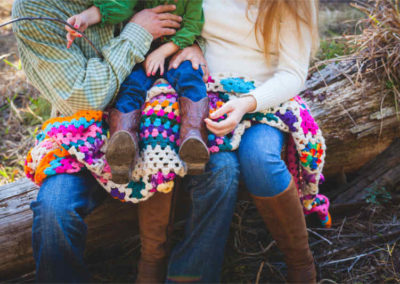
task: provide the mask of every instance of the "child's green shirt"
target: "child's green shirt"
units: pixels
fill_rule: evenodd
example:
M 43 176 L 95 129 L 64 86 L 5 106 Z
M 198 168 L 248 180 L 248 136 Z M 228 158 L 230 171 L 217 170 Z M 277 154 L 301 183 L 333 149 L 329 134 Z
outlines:
M 176 5 L 176 10 L 172 13 L 182 17 L 181 29 L 177 30 L 176 34 L 167 38 L 168 41 L 172 41 L 182 49 L 193 44 L 197 36 L 200 36 L 204 21 L 204 17 L 202 7 L 202 0 L 141 0 L 94 0 L 94 5 L 100 9 L 102 17 L 102 23 L 111 24 L 115 24 L 123 22 L 133 16 L 134 12 L 147 8 L 153 8 L 159 5 L 168 4 L 172 4 Z

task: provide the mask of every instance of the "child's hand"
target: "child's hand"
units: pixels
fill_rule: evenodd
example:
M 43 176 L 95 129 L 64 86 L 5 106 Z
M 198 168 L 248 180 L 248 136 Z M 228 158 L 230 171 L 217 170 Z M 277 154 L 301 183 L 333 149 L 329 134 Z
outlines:
M 88 27 L 98 23 L 101 21 L 101 13 L 98 7 L 94 6 L 93 6 L 79 14 L 73 16 L 68 19 L 67 22 L 75 28 L 81 32 L 84 32 Z M 70 48 L 74 40 L 78 37 L 82 37 L 82 35 L 81 35 L 72 29 L 68 26 L 64 26 L 68 33 L 66 37 L 68 41 L 67 48 Z
M 164 73 L 164 68 L 166 56 L 164 52 L 159 48 L 149 54 L 144 62 L 144 68 L 147 76 L 155 76 L 158 70 L 160 70 L 161 77 Z
M 70 17 L 67 21 L 70 25 L 74 26 L 74 28 L 82 32 L 84 32 L 88 27 L 89 26 L 88 21 L 84 14 L 80 14 Z M 66 36 L 68 43 L 66 48 L 70 48 L 72 44 L 77 37 L 82 37 L 82 35 L 81 35 L 72 29 L 68 26 L 65 26 L 65 28 L 68 32 Z
M 165 59 L 169 57 L 175 53 L 179 50 L 179 48 L 176 44 L 172 42 L 169 42 L 162 45 L 148 55 L 144 63 L 145 73 L 146 71 L 147 76 L 153 75 L 151 76 L 155 76 L 157 72 L 159 68 L 161 77 L 164 73 L 164 69 Z

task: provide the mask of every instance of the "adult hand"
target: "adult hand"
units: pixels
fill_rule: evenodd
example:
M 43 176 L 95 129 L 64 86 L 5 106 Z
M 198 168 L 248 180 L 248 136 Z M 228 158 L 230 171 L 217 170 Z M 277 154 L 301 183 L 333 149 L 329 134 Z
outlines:
M 210 118 L 206 118 L 205 121 L 207 128 L 213 133 L 218 136 L 223 136 L 233 131 L 242 119 L 243 116 L 248 112 L 254 111 L 256 107 L 257 102 L 253 96 L 247 96 L 229 101 L 225 104 L 219 109 L 210 115 Z M 219 122 L 212 121 L 211 119 L 216 119 L 226 114 L 227 114 L 227 118 Z
M 193 69 L 198 70 L 200 66 L 201 67 L 203 71 L 203 78 L 204 82 L 207 82 L 209 77 L 209 71 L 207 65 L 207 63 L 204 57 L 203 53 L 200 48 L 197 44 L 193 44 L 193 45 L 185 48 L 176 53 L 171 59 L 169 65 L 169 69 L 174 69 L 178 68 L 181 63 L 187 60 L 191 61 Z
M 182 20 L 182 17 L 169 13 L 176 9 L 176 5 L 161 5 L 151 9 L 145 9 L 135 14 L 130 21 L 137 24 L 141 26 L 145 29 L 156 39 L 162 36 L 166 36 L 175 34 L 176 30 L 180 28 L 180 24 Z

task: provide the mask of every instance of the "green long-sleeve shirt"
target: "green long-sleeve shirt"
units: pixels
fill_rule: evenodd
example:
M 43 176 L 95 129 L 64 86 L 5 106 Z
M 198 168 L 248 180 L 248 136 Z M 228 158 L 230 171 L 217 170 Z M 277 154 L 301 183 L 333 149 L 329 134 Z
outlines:
M 176 5 L 176 9 L 173 13 L 183 17 L 181 27 L 173 36 L 165 38 L 165 41 L 172 41 L 182 49 L 193 44 L 197 37 L 200 36 L 204 21 L 202 6 L 202 0 L 121 0 L 94 0 L 94 5 L 100 9 L 102 16 L 102 24 L 115 24 L 120 23 L 130 18 L 134 13 L 136 11 L 147 8 L 153 8 L 159 5 L 166 4 L 172 4 Z

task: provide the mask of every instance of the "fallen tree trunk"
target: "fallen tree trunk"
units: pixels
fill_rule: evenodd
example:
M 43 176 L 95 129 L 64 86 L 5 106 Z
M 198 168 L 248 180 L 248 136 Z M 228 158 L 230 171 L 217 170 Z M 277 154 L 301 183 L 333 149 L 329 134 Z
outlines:
M 331 198 L 331 202 L 335 204 L 339 204 L 343 205 L 350 204 L 367 200 L 374 201 L 375 197 L 380 198 L 386 191 L 387 193 L 394 192 L 400 192 L 400 139 L 396 139 L 388 148 L 374 159 L 366 164 L 357 172 L 357 176 L 353 181 L 346 185 L 341 186 L 337 191 L 337 193 Z
M 325 135 L 328 148 L 326 164 L 324 174 L 329 177 L 340 173 L 354 172 L 385 149 L 398 135 L 398 123 L 394 109 L 393 96 L 370 75 L 366 76 L 360 83 L 355 82 L 356 72 L 353 61 L 331 64 L 324 69 L 313 74 L 307 84 L 308 91 L 302 94 Z M 29 208 L 29 203 L 36 197 L 37 189 L 29 180 L 21 180 L 15 183 L 0 187 L 0 253 L 2 257 L 0 261 L 0 279 L 9 279 L 32 271 L 34 267 L 31 245 L 31 236 L 32 214 Z M 135 206 L 108 199 L 105 203 L 88 217 L 89 233 L 87 247 L 87 252 L 92 252 L 110 242 L 119 242 L 137 233 Z M 118 222 L 114 222 L 113 216 L 118 216 Z
M 363 78 L 358 78 L 358 69 L 354 60 L 330 64 L 320 71 L 315 72 L 307 82 L 307 91 L 302 94 L 316 120 L 321 128 L 327 144 L 327 154 L 324 175 L 328 177 L 344 173 L 349 173 L 357 171 L 366 163 L 387 148 L 396 137 L 400 137 L 399 127 L 400 123 L 396 115 L 395 98 L 391 90 L 386 88 L 385 82 L 381 82 L 376 76 L 376 72 L 383 72 L 383 70 L 378 70 L 374 72 L 363 72 Z

